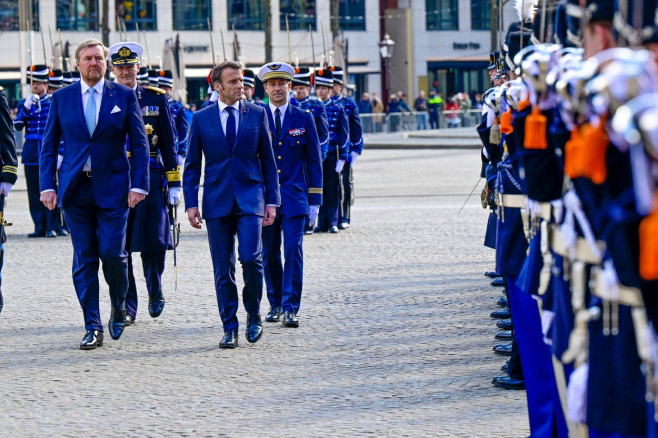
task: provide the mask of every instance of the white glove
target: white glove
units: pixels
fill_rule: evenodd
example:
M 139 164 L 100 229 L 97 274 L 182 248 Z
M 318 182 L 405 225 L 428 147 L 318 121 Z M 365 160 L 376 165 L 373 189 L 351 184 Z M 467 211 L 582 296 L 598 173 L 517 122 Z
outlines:
M 176 159 L 177 161 L 177 165 L 181 167 L 182 169 L 185 159 L 185 157 L 181 155 L 177 155 Z
M 336 164 L 335 171 L 339 174 L 342 170 L 344 166 L 346 160 L 338 159 Z
M 29 94 L 24 103 L 24 107 L 28 110 L 29 110 L 35 101 L 39 99 L 38 98 L 36 95 L 32 94 Z
M 6 182 L 2 182 L 1 184 L 0 182 L 0 193 L 5 195 L 7 198 L 14 185 Z
M 172 205 L 172 206 L 177 204 L 179 202 L 181 189 L 180 187 L 176 187 L 172 188 L 168 188 L 168 204 Z
M 312 226 L 315 222 L 317 218 L 319 212 L 320 206 L 318 205 L 310 205 L 309 208 L 309 226 Z
M 354 164 L 360 155 L 357 152 L 353 151 L 351 152 L 350 153 L 350 159 L 351 165 L 353 168 Z
M 58 153 L 57 164 L 57 170 L 59 170 L 63 161 L 63 155 L 59 155 Z

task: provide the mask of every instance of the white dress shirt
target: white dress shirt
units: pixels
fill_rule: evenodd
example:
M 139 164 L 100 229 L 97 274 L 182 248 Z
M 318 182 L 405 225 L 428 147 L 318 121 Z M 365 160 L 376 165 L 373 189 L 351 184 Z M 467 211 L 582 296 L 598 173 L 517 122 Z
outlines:
M 280 118 L 281 126 L 282 128 L 284 124 L 284 120 L 288 105 L 288 102 L 279 107 L 273 105 L 271 102 L 268 104 L 273 118 L 273 121 L 275 121 L 275 112 L 278 107 L 280 111 Z
M 98 124 L 98 120 L 100 111 L 103 93 L 104 88 L 105 78 L 104 77 L 97 83 L 92 87 L 96 90 L 94 96 L 96 103 L 96 124 Z M 82 80 L 80 81 L 81 87 L 82 98 L 83 108 L 83 115 L 86 109 L 90 94 L 89 95 L 88 91 L 91 87 Z
M 219 110 L 219 115 L 222 129 L 226 136 L 226 124 L 228 119 L 229 113 L 225 110 L 229 105 L 220 100 L 217 101 Z M 239 101 L 237 101 L 231 106 L 235 109 L 234 113 L 236 134 L 235 138 L 237 138 L 238 127 L 239 125 L 240 112 Z

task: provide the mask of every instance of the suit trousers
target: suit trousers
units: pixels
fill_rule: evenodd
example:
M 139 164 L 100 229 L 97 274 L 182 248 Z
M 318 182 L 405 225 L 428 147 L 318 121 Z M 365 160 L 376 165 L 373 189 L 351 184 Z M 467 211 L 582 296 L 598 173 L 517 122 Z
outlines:
M 34 231 L 40 233 L 44 233 L 47 231 L 55 231 L 57 228 L 57 216 L 59 211 L 57 208 L 53 210 L 48 210 L 40 200 L 39 169 L 39 165 L 24 165 L 25 172 L 28 198 L 28 202 L 30 214 L 35 226 Z
M 335 171 L 337 159 L 336 153 L 330 153 L 323 162 L 323 203 L 320 209 L 318 219 L 318 228 L 325 229 L 338 225 L 339 211 L 339 207 L 341 199 L 340 194 L 339 174 Z
M 146 282 L 149 299 L 162 299 L 162 294 L 161 278 L 164 271 L 166 251 L 156 251 L 154 252 L 141 252 L 142 267 Z M 138 300 L 137 289 L 134 275 L 132 259 L 132 253 L 128 253 L 128 279 L 129 283 L 126 298 L 126 310 L 129 315 L 136 319 L 138 305 Z
M 302 246 L 303 242 L 304 226 L 306 219 L 305 215 L 291 217 L 278 214 L 273 224 L 263 228 L 263 259 L 264 275 L 268 299 L 271 307 L 282 307 L 284 311 L 293 311 L 296 315 L 299 310 L 303 283 L 303 251 Z M 283 233 L 284 263 L 282 266 L 281 249 L 281 239 Z
M 235 236 L 238 240 L 238 259 L 242 265 L 244 285 L 242 297 L 244 307 L 248 314 L 256 315 L 260 314 L 260 302 L 262 297 L 263 281 L 262 238 L 261 239 L 263 216 L 242 213 L 234 199 L 233 209 L 230 214 L 226 216 L 206 219 L 211 256 L 213 265 L 216 293 L 220 315 L 225 332 L 239 327 L 237 316 L 238 300 L 237 284 L 235 278 Z
M 125 248 L 128 208 L 102 208 L 98 206 L 92 192 L 91 179 L 83 175 L 79 178 L 75 190 L 63 211 L 70 232 L 74 255 L 72 272 L 74 286 L 83 312 L 86 330 L 103 330 L 99 307 L 99 283 L 98 279 L 99 259 L 102 261 L 104 277 L 108 285 L 112 308 L 118 310 L 124 309 L 128 284 L 127 265 L 127 254 Z

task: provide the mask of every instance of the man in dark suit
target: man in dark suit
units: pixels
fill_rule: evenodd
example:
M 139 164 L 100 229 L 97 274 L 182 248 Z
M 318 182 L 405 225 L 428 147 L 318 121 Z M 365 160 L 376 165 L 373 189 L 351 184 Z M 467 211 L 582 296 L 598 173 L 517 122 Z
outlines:
M 100 41 L 89 39 L 82 42 L 76 50 L 76 62 L 82 80 L 57 92 L 53 97 L 42 146 L 40 165 L 41 201 L 51 210 L 61 205 L 71 235 L 74 252 L 73 269 L 73 282 L 83 311 L 87 333 L 80 345 L 81 349 L 93 349 L 103 344 L 103 329 L 99 309 L 99 285 L 98 278 L 99 258 L 103 263 L 103 272 L 109 287 L 112 309 L 108 327 L 111 337 L 119 340 L 125 325 L 125 299 L 128 286 L 127 257 L 125 249 L 128 211 L 145 198 L 149 188 L 149 149 L 146 133 L 135 93 L 129 88 L 105 80 L 107 50 Z M 59 194 L 55 192 L 53 185 L 57 164 L 57 156 L 60 140 L 64 140 L 63 159 L 59 172 Z M 128 135 L 132 157 L 130 163 L 126 153 L 126 139 Z
M 194 228 L 201 229 L 202 219 L 206 219 L 219 309 L 224 329 L 224 335 L 219 344 L 219 348 L 236 348 L 238 344 L 238 296 L 235 278 L 235 238 L 237 234 L 239 245 L 238 251 L 244 278 L 243 301 L 247 316 L 246 338 L 250 343 L 258 342 L 262 334 L 262 323 L 259 311 L 263 285 L 262 243 L 261 238 L 262 227 L 273 224 L 280 201 L 277 171 L 265 109 L 243 101 L 243 78 L 241 65 L 233 61 L 225 61 L 213 68 L 211 82 L 219 97 L 218 101 L 195 113 L 190 128 L 183 180 L 183 189 L 189 222 Z M 205 164 L 204 191 L 202 203 L 203 217 L 198 208 L 199 186 L 204 156 Z
M 278 322 L 280 318 L 284 327 L 298 327 L 297 313 L 300 307 L 303 279 L 303 255 L 302 246 L 305 222 L 315 223 L 322 200 L 322 159 L 319 139 L 313 116 L 309 110 L 304 110 L 289 104 L 288 97 L 295 72 L 290 65 L 283 63 L 269 63 L 260 68 L 258 75 L 270 100 L 266 110 L 273 139 L 273 147 L 279 174 L 281 198 L 281 206 L 272 225 L 263 229 L 263 256 L 264 273 L 270 310 L 266 318 L 267 322 Z M 281 238 L 283 232 L 285 266 L 281 264 Z

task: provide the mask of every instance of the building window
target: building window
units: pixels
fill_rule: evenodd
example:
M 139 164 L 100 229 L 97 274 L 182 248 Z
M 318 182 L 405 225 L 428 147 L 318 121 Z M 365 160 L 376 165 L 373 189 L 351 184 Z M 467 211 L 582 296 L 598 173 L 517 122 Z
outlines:
M 116 15 L 119 21 L 116 28 L 120 30 L 120 22 L 125 23 L 125 26 L 128 31 L 135 31 L 138 24 L 140 30 L 157 30 L 156 13 L 156 0 L 117 0 L 116 5 Z
M 280 0 L 280 29 L 285 32 L 286 28 L 286 16 L 288 17 L 289 30 L 308 30 L 310 25 L 312 30 L 316 30 L 316 6 L 314 0 Z
M 365 16 L 365 0 L 339 0 L 339 21 L 340 29 L 346 31 L 366 31 Z
M 211 8 L 211 0 L 172 0 L 173 18 L 173 30 L 184 30 L 199 31 L 208 30 L 208 18 L 212 23 Z
M 490 30 L 490 14 L 491 8 L 489 0 L 471 0 L 471 26 L 472 30 Z
M 227 0 L 228 16 L 228 26 L 230 30 L 234 27 L 238 30 L 263 30 L 263 5 L 261 0 Z
M 57 0 L 56 5 L 56 18 L 57 28 L 69 31 L 99 31 L 99 12 L 97 0 Z
M 426 0 L 426 24 L 427 30 L 458 30 L 458 0 Z
M 0 0 L 0 32 L 5 31 L 18 31 L 26 27 L 27 19 L 21 22 L 21 14 L 19 13 L 19 9 L 21 2 L 14 0 Z M 32 0 L 32 21 L 31 26 L 32 30 L 39 31 L 39 27 L 38 0 Z

